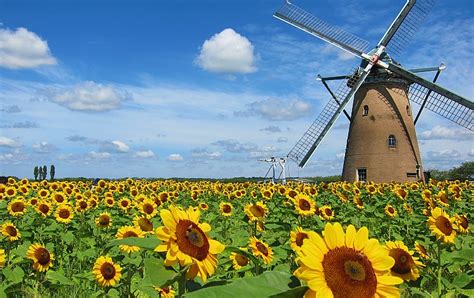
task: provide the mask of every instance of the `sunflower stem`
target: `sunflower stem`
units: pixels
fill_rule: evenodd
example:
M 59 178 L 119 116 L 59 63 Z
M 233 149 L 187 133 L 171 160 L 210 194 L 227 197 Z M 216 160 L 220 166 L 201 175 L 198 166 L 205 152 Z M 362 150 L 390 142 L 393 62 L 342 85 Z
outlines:
M 438 262 L 437 283 L 438 297 L 441 297 L 442 291 L 441 275 L 442 273 L 441 254 L 441 244 L 442 243 L 438 242 L 437 254 Z
M 185 294 L 186 290 L 186 273 L 184 272 L 182 272 L 181 275 L 178 280 L 178 298 L 182 297 Z

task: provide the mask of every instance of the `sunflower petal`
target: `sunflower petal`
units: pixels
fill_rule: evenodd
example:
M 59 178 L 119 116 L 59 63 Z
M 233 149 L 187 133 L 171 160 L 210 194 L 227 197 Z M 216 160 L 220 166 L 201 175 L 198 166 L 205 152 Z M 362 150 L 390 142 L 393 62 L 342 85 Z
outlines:
M 393 285 L 397 285 L 403 283 L 403 281 L 401 278 L 394 276 L 385 275 L 383 276 L 378 276 L 377 278 L 377 282 L 383 285 L 387 285 L 388 286 Z
M 361 251 L 366 245 L 368 241 L 368 230 L 366 227 L 362 227 L 356 234 L 356 236 L 354 242 L 354 249 Z
M 354 240 L 357 232 L 354 226 L 353 225 L 349 225 L 347 228 L 346 232 L 345 243 L 347 247 L 353 247 Z
M 324 230 L 324 237 L 326 244 L 329 249 L 333 249 L 337 247 L 337 238 L 336 231 L 332 224 L 328 223 L 327 223 Z

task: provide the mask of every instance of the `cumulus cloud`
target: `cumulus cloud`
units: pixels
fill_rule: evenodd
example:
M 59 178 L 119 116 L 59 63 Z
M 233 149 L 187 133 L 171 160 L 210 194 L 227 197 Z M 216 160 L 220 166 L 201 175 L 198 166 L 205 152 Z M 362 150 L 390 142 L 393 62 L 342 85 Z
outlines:
M 115 148 L 116 151 L 124 153 L 129 151 L 129 146 L 122 142 L 115 140 L 117 141 L 112 141 L 111 144 L 116 147 Z
M 9 147 L 11 148 L 18 147 L 21 145 L 18 142 L 10 138 L 2 136 L 0 136 L 0 147 Z
M 108 152 L 98 152 L 92 151 L 87 154 L 87 158 L 96 160 L 100 160 L 109 159 L 111 156 L 112 155 Z
M 136 156 L 134 157 L 143 158 L 151 158 L 155 157 L 155 155 L 153 151 L 151 150 L 147 150 L 145 151 L 137 151 L 134 155 Z
M 203 148 L 199 148 L 192 150 L 191 154 L 192 156 L 192 157 L 204 159 L 213 159 L 211 160 L 219 159 L 222 157 L 222 153 L 217 151 L 214 151 L 212 152 L 207 149 Z
M 432 160 L 455 159 L 461 157 L 461 153 L 458 151 L 454 149 L 448 150 L 447 148 L 446 150 L 432 151 L 428 151 L 427 154 L 428 158 Z
M 473 134 L 472 132 L 466 129 L 460 129 L 452 128 L 441 126 L 436 126 L 431 129 L 432 130 L 423 131 L 423 132 L 419 134 L 419 139 L 424 140 L 447 139 L 455 139 L 459 140 L 466 139 L 466 137 L 471 137 L 472 139 Z
M 33 145 L 32 148 L 38 153 L 50 153 L 56 150 L 56 147 L 52 144 L 47 143 L 49 142 L 43 141 Z
M 23 129 L 36 128 L 39 126 L 34 122 L 29 121 L 26 121 L 22 122 L 17 122 L 10 125 L 1 125 L 0 127 L 3 128 L 16 128 Z
M 209 39 L 205 41 L 201 48 L 199 55 L 195 60 L 195 63 L 205 70 L 218 73 L 251 73 L 256 71 L 255 63 L 254 48 L 250 41 L 245 37 L 239 34 L 229 27 L 221 32 L 216 34 Z
M 167 158 L 168 161 L 176 162 L 183 161 L 183 157 L 179 154 L 170 154 Z
M 260 131 L 265 131 L 269 133 L 277 133 L 281 132 L 281 131 L 280 127 L 276 126 L 270 126 L 260 129 Z
M 9 106 L 0 110 L 0 111 L 8 113 L 17 113 L 21 112 L 21 110 L 19 106 L 15 105 L 10 105 L 12 106 Z
M 301 100 L 296 100 L 286 101 L 278 99 L 269 99 L 265 100 L 254 102 L 247 105 L 247 110 L 234 112 L 235 116 L 247 117 L 254 116 L 259 116 L 265 119 L 273 121 L 277 121 L 294 120 L 309 114 L 312 108 L 311 104 Z
M 257 149 L 257 145 L 250 143 L 240 143 L 239 141 L 232 139 L 228 139 L 226 140 L 219 140 L 215 142 L 212 143 L 212 145 L 223 147 L 226 151 L 234 153 L 249 152 Z
M 71 87 L 45 90 L 44 94 L 48 99 L 73 111 L 96 112 L 107 111 L 117 109 L 121 106 L 122 102 L 127 100 L 131 97 L 129 93 L 126 92 L 109 85 L 105 85 L 91 81 L 87 81 Z
M 56 60 L 51 54 L 50 50 L 46 41 L 33 32 L 30 31 L 25 28 L 18 28 L 14 30 L 0 28 L 0 67 L 3 67 L 11 69 L 34 68 L 45 65 L 53 65 L 58 64 Z

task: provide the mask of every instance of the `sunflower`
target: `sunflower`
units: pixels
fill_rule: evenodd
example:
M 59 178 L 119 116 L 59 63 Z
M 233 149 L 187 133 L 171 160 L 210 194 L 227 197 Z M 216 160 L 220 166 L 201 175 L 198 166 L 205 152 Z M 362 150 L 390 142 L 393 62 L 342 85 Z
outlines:
M 355 195 L 353 198 L 353 201 L 356 206 L 359 210 L 364 209 L 364 204 L 360 196 L 359 195 Z
M 298 214 L 302 216 L 310 216 L 314 215 L 315 211 L 316 204 L 313 199 L 311 199 L 308 195 L 300 193 L 295 196 L 294 201 L 295 209 Z
M 428 189 L 424 189 L 422 192 L 422 198 L 424 201 L 431 200 L 432 196 L 432 194 L 430 190 Z
M 448 207 L 449 205 L 449 198 L 446 192 L 444 191 L 440 191 L 436 196 L 437 202 L 441 205 L 445 207 Z
M 36 212 L 42 216 L 42 217 L 46 217 L 51 214 L 52 211 L 52 207 L 50 203 L 49 202 L 45 200 L 40 200 L 42 201 L 39 201 L 35 208 Z
M 6 256 L 5 251 L 4 249 L 0 249 L 0 268 L 4 267 L 5 263 L 6 263 Z
M 368 229 L 364 227 L 356 231 L 355 226 L 349 225 L 345 234 L 342 227 L 339 223 L 332 224 L 327 223 L 323 233 L 324 239 L 317 234 L 304 242 L 296 260 L 300 267 L 294 272 L 295 276 L 307 283 L 309 289 L 305 296 L 314 297 L 316 290 L 319 297 L 364 297 L 385 296 L 390 297 L 399 296 L 399 291 L 394 285 L 404 282 L 398 277 L 388 275 L 388 270 L 394 265 L 395 261 L 379 243 L 377 239 L 368 239 Z
M 295 230 L 290 232 L 290 245 L 293 251 L 297 252 L 296 251 L 300 250 L 304 242 L 304 240 L 314 236 L 315 232 L 303 230 L 300 226 Z
M 208 210 L 209 207 L 208 206 L 206 203 L 201 202 L 200 204 L 199 202 L 199 208 L 204 211 L 207 210 Z
M 273 194 L 272 190 L 268 188 L 261 190 L 262 199 L 263 197 L 266 200 L 270 200 L 272 198 Z
M 412 214 L 413 213 L 413 209 L 408 203 L 404 203 L 403 206 L 403 207 L 408 214 Z
M 2 233 L 10 242 L 15 241 L 20 239 L 21 235 L 21 234 L 14 224 L 10 222 L 5 222 L 5 223 L 1 225 L 1 231 Z
M 44 189 L 41 189 L 38 193 L 39 196 L 43 199 L 47 198 L 50 194 L 49 190 L 42 188 Z
M 269 247 L 269 245 L 262 241 L 257 239 L 256 237 L 252 237 L 251 236 L 249 245 L 251 249 L 254 256 L 262 258 L 262 259 L 265 264 L 269 264 L 272 262 L 273 258 L 273 251 L 271 247 Z
M 216 240 L 210 239 L 207 234 L 211 229 L 210 225 L 206 223 L 199 223 L 200 211 L 190 207 L 186 210 L 171 205 L 168 210 L 163 208 L 160 212 L 160 216 L 164 225 L 156 229 L 156 236 L 164 242 L 156 247 L 154 251 L 161 252 L 167 252 L 165 262 L 165 266 L 171 266 L 179 262 L 181 266 L 192 264 L 187 274 L 187 278 L 193 279 L 197 274 L 205 283 L 208 276 L 212 275 L 215 271 L 217 264 L 216 254 L 220 253 L 224 250 L 225 246 Z
M 456 233 L 457 226 L 455 222 L 454 218 L 452 218 L 440 208 L 436 206 L 436 208 L 432 210 L 431 215 L 428 219 L 427 223 L 430 229 L 437 239 L 441 240 L 445 243 L 450 244 L 448 243 L 454 244 Z
M 392 275 L 397 276 L 401 278 L 406 281 L 412 280 L 414 281 L 419 278 L 419 269 L 424 266 L 418 259 L 417 257 L 413 257 L 414 252 L 409 250 L 407 246 L 401 241 L 388 241 L 385 246 L 388 251 L 389 255 L 395 260 L 395 264 L 392 266 L 391 271 Z
M 30 245 L 27 251 L 27 258 L 33 261 L 33 268 L 38 271 L 40 272 L 44 272 L 48 270 L 52 265 L 52 263 L 54 259 L 54 254 L 47 249 L 47 248 L 42 245 L 38 243 L 37 243 Z
M 232 214 L 233 207 L 231 203 L 225 202 L 221 202 L 219 206 L 220 208 L 221 214 L 226 217 L 230 217 Z
M 118 205 L 123 211 L 128 211 L 131 207 L 131 202 L 128 198 L 124 197 L 120 199 Z
M 12 198 L 16 196 L 17 192 L 16 188 L 12 187 L 8 187 L 4 190 L 4 194 L 5 194 L 7 198 Z
M 167 286 L 162 288 L 160 287 L 154 287 L 155 290 L 159 292 L 161 298 L 174 298 L 176 293 L 176 291 L 172 289 L 172 287 L 171 286 Z
M 417 242 L 415 242 L 415 250 L 417 251 L 421 258 L 428 259 L 429 259 L 429 256 L 427 251 L 425 247 L 421 244 Z
M 66 197 L 65 193 L 61 192 L 54 192 L 51 196 L 55 203 L 60 204 L 61 204 L 65 203 L 66 199 Z
M 97 227 L 102 228 L 106 228 L 111 227 L 112 223 L 112 219 L 110 214 L 107 212 L 103 212 L 99 214 L 99 215 L 95 220 Z
M 373 195 L 377 193 L 378 192 L 377 187 L 373 184 L 368 184 L 366 187 L 366 191 L 371 195 Z
M 81 200 L 76 200 L 76 211 L 80 213 L 87 211 L 90 207 L 88 203 L 85 199 L 79 199 Z
M 121 277 L 121 273 L 122 269 L 120 265 L 114 263 L 110 256 L 100 256 L 96 261 L 93 267 L 93 273 L 95 277 L 100 286 L 105 287 L 111 286 L 115 286 Z
M 55 217 L 58 222 L 64 223 L 66 224 L 71 222 L 73 217 L 74 217 L 73 209 L 70 205 L 64 204 L 62 204 L 58 206 L 55 213 Z
M 404 189 L 400 187 L 396 187 L 394 191 L 393 192 L 402 200 L 406 200 L 407 196 L 408 196 L 408 192 Z
M 469 231 L 469 222 L 466 216 L 464 215 L 460 215 L 456 214 L 455 217 L 455 218 L 457 225 L 457 229 L 460 233 L 467 234 Z
M 104 200 L 106 206 L 110 208 L 112 208 L 114 206 L 115 202 L 115 201 L 113 197 L 105 197 Z
M 245 212 L 248 217 L 250 221 L 256 221 L 261 220 L 267 216 L 268 210 L 266 206 L 263 202 L 259 201 L 257 202 L 248 204 L 245 208 Z
M 333 219 L 334 219 L 334 213 L 331 207 L 332 206 L 325 205 L 319 208 L 319 215 L 322 220 L 326 220 L 329 221 Z
M 146 234 L 153 233 L 154 229 L 153 224 L 146 216 L 138 216 L 138 215 L 134 217 L 133 222 L 136 227 L 140 228 L 142 232 Z
M 143 214 L 148 218 L 152 218 L 156 216 L 157 212 L 158 214 L 157 206 L 154 201 L 148 198 L 145 198 L 138 206 L 139 211 Z
M 140 228 L 132 226 L 124 226 L 120 228 L 119 228 L 117 232 L 116 237 L 118 239 L 122 239 L 130 237 L 136 237 L 143 238 L 144 234 Z M 129 253 L 136 252 L 140 250 L 140 247 L 136 246 L 124 245 L 120 245 L 119 248 L 123 251 Z
M 242 254 L 240 254 L 237 252 L 232 252 L 229 258 L 232 262 L 234 270 L 239 270 L 248 265 L 250 262 L 248 257 Z M 247 252 L 249 250 L 246 248 L 239 248 L 242 250 Z
M 11 201 L 9 203 L 7 207 L 9 214 L 16 217 L 21 216 L 26 212 L 27 208 L 27 204 L 22 198 L 18 198 Z
M 294 200 L 295 198 L 298 194 L 298 192 L 296 190 L 292 189 L 287 189 L 286 193 L 286 197 L 290 200 Z
M 384 210 L 387 216 L 390 216 L 388 217 L 392 218 L 396 217 L 397 213 L 397 210 L 391 205 L 389 204 L 385 206 Z

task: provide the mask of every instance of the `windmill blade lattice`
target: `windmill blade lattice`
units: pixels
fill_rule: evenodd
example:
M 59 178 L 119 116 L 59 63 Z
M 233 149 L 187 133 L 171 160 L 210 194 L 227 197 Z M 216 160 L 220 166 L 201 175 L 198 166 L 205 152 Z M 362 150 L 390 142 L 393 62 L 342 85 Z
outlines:
M 340 100 L 340 104 L 333 100 L 329 100 L 329 101 L 309 128 L 290 151 L 287 157 L 298 163 L 299 167 L 304 167 L 324 137 L 335 122 L 348 102 L 366 78 L 369 72 L 365 72 L 361 75 L 359 75 L 359 68 L 357 67 L 350 73 L 354 73 L 354 75 L 342 81 L 341 84 L 335 93 L 336 97 Z
M 408 14 L 403 15 L 403 10 L 394 22 L 380 42 L 380 44 L 386 46 L 387 50 L 390 54 L 391 57 L 397 58 L 401 58 L 400 56 L 410 41 L 416 33 L 418 29 L 429 13 L 437 0 L 410 0 L 406 3 L 409 9 Z
M 285 2 L 281 8 L 274 14 L 275 17 L 308 33 L 334 45 L 354 55 L 359 56 L 367 51 L 369 46 L 369 42 L 360 38 L 335 27 L 325 22 L 318 18 L 295 5 Z

